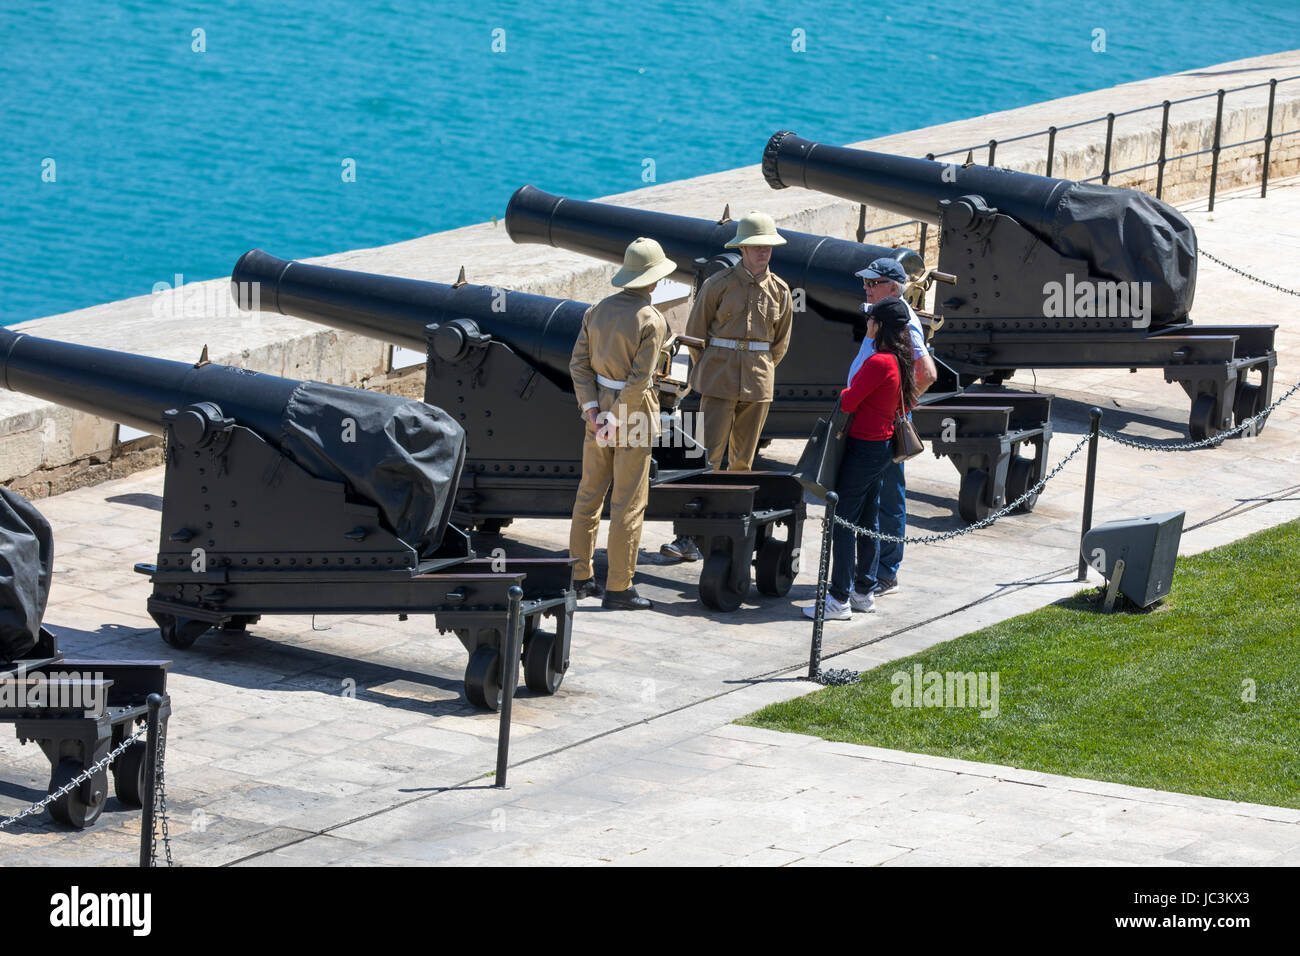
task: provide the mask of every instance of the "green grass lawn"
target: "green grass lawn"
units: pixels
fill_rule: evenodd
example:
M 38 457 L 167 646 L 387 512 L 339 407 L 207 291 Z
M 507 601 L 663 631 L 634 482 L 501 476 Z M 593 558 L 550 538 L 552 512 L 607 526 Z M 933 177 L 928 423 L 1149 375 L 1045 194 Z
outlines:
M 1088 592 L 865 672 L 859 684 L 822 689 L 805 697 L 763 708 L 741 723 L 851 742 L 1228 799 L 1300 808 L 1300 520 L 1194 557 L 1179 559 L 1170 597 L 1154 611 L 1102 614 Z M 980 707 L 895 706 L 910 680 L 918 663 L 923 672 L 986 672 L 985 695 L 991 695 L 993 673 L 999 678 L 997 716 L 980 718 Z

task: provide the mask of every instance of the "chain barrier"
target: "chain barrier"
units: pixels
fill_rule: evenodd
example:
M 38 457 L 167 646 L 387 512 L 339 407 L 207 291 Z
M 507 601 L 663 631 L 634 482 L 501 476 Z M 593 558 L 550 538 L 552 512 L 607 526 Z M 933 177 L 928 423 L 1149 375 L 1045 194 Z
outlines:
M 132 744 L 146 733 L 147 727 L 143 727 L 89 767 L 71 781 L 17 814 L 0 822 L 0 830 L 26 817 L 40 813 L 52 803 L 64 796 L 108 766 Z
M 861 672 L 855 670 L 840 668 L 832 668 L 825 670 L 819 670 L 812 679 L 816 683 L 826 686 L 842 686 L 855 683 L 859 680 Z
M 1020 496 L 983 519 L 959 529 L 947 532 L 919 537 L 893 536 L 871 529 L 862 528 L 836 514 L 834 518 L 835 523 L 851 529 L 856 535 L 871 537 L 883 541 L 907 544 L 930 544 L 949 540 L 988 527 L 1017 508 L 1026 501 L 1039 494 L 1044 486 L 1061 471 L 1090 441 L 1090 435 L 1084 435 L 1070 452 L 1048 473 Z
M 166 738 L 166 721 L 160 721 L 158 731 L 155 770 L 155 785 L 154 808 L 159 818 L 167 867 L 174 867 L 174 863 L 170 839 L 165 788 L 164 762 Z M 157 866 L 157 829 L 151 834 L 150 865 Z
M 1266 408 L 1233 428 L 1199 441 L 1171 444 L 1159 444 L 1146 442 L 1126 437 L 1104 429 L 1098 431 L 1101 436 L 1122 445 L 1139 449 L 1172 452 L 1185 451 L 1214 446 L 1235 435 L 1252 429 L 1300 389 L 1299 381 L 1279 398 Z
M 1292 290 L 1249 273 L 1241 269 L 1231 265 L 1202 249 L 1198 249 L 1200 254 L 1211 261 L 1229 270 L 1250 280 L 1286 294 L 1300 297 L 1300 291 Z

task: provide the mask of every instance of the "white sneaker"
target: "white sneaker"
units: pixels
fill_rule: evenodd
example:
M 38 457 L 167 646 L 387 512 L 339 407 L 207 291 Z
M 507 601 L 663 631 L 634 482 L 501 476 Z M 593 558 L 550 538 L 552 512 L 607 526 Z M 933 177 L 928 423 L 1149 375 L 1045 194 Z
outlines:
M 850 595 L 849 604 L 854 612 L 875 612 L 876 610 L 874 593 L 861 594 L 855 590 L 851 590 Z
M 826 595 L 825 603 L 824 620 L 851 620 L 851 611 L 849 603 L 842 603 L 829 594 Z M 815 620 L 816 612 L 816 607 L 815 603 L 803 609 L 804 616 Z

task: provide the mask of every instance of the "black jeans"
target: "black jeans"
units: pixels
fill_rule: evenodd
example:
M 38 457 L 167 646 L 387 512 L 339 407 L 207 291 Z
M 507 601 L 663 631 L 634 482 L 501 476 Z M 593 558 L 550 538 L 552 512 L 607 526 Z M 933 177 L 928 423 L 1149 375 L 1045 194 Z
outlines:
M 836 515 L 858 526 L 870 529 L 876 524 L 882 478 L 892 463 L 892 449 L 890 440 L 872 441 L 848 438 L 838 478 L 837 491 L 839 495 Z M 877 583 L 871 575 L 879 552 L 879 539 L 864 537 L 859 544 L 853 531 L 836 523 L 832 540 L 833 562 L 829 591 L 840 603 L 848 600 L 851 585 L 855 585 L 860 594 L 868 591 Z

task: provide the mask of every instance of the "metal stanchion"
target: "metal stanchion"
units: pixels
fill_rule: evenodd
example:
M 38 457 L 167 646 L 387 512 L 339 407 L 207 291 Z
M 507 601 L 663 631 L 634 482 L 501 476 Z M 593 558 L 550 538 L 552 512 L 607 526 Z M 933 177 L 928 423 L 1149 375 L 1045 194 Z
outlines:
M 1091 411 L 1090 435 L 1080 546 L 1080 554 L 1077 581 L 1085 581 L 1087 577 L 1087 558 L 1082 552 L 1082 537 L 1090 530 L 1092 517 L 1100 425 L 1102 411 L 1095 406 Z
M 153 844 L 155 821 L 157 755 L 160 725 L 160 710 L 163 700 L 162 696 L 155 693 L 147 697 L 147 720 L 144 797 L 143 802 L 139 862 L 141 868 L 153 867 Z
M 512 703 L 517 684 L 523 625 L 521 610 L 522 589 L 516 585 L 509 589 L 509 608 L 507 630 L 504 641 L 501 674 L 501 700 L 496 773 L 494 788 L 506 789 Z
M 827 593 L 834 519 L 838 496 L 835 492 L 829 492 L 826 497 L 823 524 L 823 536 L 820 559 L 812 642 L 810 652 L 808 679 L 815 680 L 820 671 L 821 651 L 826 597 Z

